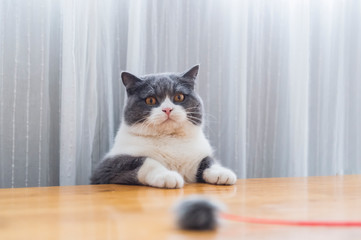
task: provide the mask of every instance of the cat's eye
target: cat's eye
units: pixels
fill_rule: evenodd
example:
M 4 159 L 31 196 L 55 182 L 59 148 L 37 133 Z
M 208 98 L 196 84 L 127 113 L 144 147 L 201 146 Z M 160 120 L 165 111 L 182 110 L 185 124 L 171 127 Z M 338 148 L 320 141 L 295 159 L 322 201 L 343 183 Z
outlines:
M 174 96 L 174 101 L 176 102 L 180 102 L 184 101 L 185 96 L 183 94 L 179 93 Z
M 147 105 L 155 105 L 156 103 L 157 102 L 155 97 L 148 97 L 148 99 L 147 97 L 145 101 Z

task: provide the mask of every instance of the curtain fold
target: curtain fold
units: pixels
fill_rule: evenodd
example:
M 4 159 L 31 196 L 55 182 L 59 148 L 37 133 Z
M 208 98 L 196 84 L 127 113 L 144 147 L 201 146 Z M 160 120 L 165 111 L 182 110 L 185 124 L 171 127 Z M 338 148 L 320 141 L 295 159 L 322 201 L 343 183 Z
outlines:
M 136 0 L 80 1 L 5 0 L 0 2 L 0 187 L 19 187 L 88 184 L 91 172 L 111 146 L 121 119 L 125 93 L 120 78 L 121 71 L 127 70 L 137 75 L 156 72 L 182 71 L 196 64 L 201 65 L 197 89 L 204 101 L 206 113 L 205 131 L 215 149 L 216 158 L 235 171 L 239 178 L 361 174 L 361 19 L 361 3 L 356 0 L 337 1 L 261 0 L 250 1 L 193 0 L 155 1 Z

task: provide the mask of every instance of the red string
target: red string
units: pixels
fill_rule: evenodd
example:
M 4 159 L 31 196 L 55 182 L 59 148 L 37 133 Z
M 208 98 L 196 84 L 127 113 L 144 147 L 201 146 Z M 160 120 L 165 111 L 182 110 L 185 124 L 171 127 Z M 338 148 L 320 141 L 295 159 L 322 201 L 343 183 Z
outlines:
M 250 223 L 261 224 L 285 225 L 302 226 L 315 226 L 336 227 L 361 227 L 361 222 L 359 221 L 300 221 L 288 220 L 266 219 L 258 218 L 244 217 L 236 215 L 225 213 L 221 213 L 220 216 L 225 219 L 234 221 Z

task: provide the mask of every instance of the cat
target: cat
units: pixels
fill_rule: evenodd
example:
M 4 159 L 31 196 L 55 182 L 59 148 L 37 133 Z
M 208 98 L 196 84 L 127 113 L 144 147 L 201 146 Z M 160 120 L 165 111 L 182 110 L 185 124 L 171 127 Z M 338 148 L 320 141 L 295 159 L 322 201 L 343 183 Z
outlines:
M 183 73 L 168 73 L 154 74 L 138 77 L 128 72 L 122 72 L 121 77 L 127 93 L 127 99 L 121 124 L 115 138 L 114 145 L 95 170 L 91 177 L 91 184 L 112 184 L 145 185 L 160 188 L 183 188 L 184 182 L 191 183 L 196 182 L 223 185 L 233 185 L 237 178 L 234 172 L 224 167 L 213 158 L 213 150 L 203 131 L 203 106 L 201 98 L 194 90 L 199 69 L 199 64 Z

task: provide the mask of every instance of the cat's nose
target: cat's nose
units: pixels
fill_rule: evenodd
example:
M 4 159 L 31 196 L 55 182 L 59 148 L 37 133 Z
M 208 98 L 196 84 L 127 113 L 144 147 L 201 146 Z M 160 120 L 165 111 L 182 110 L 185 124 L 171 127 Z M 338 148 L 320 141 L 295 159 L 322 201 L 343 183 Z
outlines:
M 163 108 L 162 111 L 164 112 L 169 116 L 171 112 L 173 109 L 173 108 L 166 107 L 168 108 Z

